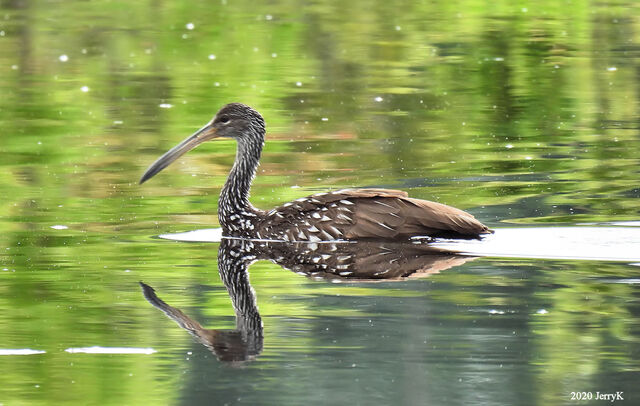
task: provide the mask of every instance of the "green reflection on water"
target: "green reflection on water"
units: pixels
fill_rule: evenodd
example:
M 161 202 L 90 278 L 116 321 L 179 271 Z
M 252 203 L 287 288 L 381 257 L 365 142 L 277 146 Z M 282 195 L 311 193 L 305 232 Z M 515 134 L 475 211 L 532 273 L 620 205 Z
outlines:
M 609 281 L 637 276 L 637 267 L 602 263 L 482 260 L 417 282 L 333 285 L 309 280 L 264 262 L 252 267 L 252 279 L 265 321 L 265 351 L 256 364 L 231 372 L 195 348 L 188 336 L 151 310 L 141 297 L 136 282 L 143 279 L 164 292 L 167 300 L 221 327 L 233 326 L 233 311 L 216 271 L 215 245 L 181 244 L 149 239 L 154 234 L 216 226 L 216 198 L 234 156 L 234 143 L 221 141 L 195 151 L 141 188 L 136 182 L 146 165 L 207 121 L 218 107 L 230 101 L 247 102 L 262 112 L 268 123 L 268 141 L 251 200 L 264 209 L 318 190 L 351 186 L 381 186 L 407 189 L 412 195 L 468 209 L 485 222 L 556 223 L 638 220 L 638 68 L 638 6 L 629 0 L 595 4 L 575 2 L 467 2 L 280 2 L 264 5 L 247 2 L 61 2 L 7 1 L 0 3 L 0 194 L 0 327 L 0 348 L 33 348 L 48 351 L 42 355 L 0 358 L 4 375 L 0 401 L 7 404 L 56 403 L 146 404 L 149 400 L 175 404 L 217 392 L 232 404 L 246 387 L 224 378 L 203 383 L 193 376 L 237 378 L 259 389 L 245 397 L 282 405 L 299 398 L 415 404 L 422 401 L 458 403 L 558 403 L 575 390 L 632 390 L 638 371 L 638 284 Z M 158 356 L 68 355 L 64 348 L 87 345 L 157 347 Z M 515 352 L 506 351 L 512 330 L 523 336 Z M 292 370 L 300 373 L 298 382 L 282 383 Z M 199 361 L 185 362 L 187 350 L 194 352 Z M 366 330 L 369 318 L 381 330 Z M 349 366 L 366 365 L 365 373 Z

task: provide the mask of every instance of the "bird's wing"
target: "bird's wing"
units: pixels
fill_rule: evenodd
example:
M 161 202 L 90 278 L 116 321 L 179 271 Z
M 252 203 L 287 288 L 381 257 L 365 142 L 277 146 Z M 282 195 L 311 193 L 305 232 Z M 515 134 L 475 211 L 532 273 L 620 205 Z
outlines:
M 353 227 L 348 230 L 346 237 L 354 239 L 361 238 L 376 238 L 385 239 L 408 238 L 412 236 L 431 236 L 440 234 L 453 233 L 472 236 L 490 232 L 491 231 L 470 214 L 456 208 L 439 203 L 407 197 L 407 195 L 390 195 L 381 193 L 364 199 L 357 195 L 354 196 L 353 221 Z
M 302 241 L 333 240 L 346 239 L 346 233 L 355 223 L 353 212 L 356 202 L 368 198 L 381 197 L 396 198 L 407 197 L 407 193 L 402 191 L 382 189 L 345 189 L 331 192 L 319 193 L 305 197 L 286 203 L 267 212 L 263 228 L 270 235 L 284 234 L 283 239 L 291 241 Z
M 438 203 L 417 199 L 409 198 L 406 192 L 386 189 L 346 189 L 333 192 L 321 193 L 298 199 L 271 210 L 267 215 L 267 223 L 272 227 L 280 227 L 287 230 L 288 236 L 291 240 L 300 240 L 365 239 L 387 239 L 408 238 L 415 235 L 427 236 L 445 232 L 451 232 L 467 235 L 477 235 L 488 231 L 487 227 L 478 221 L 471 215 L 461 210 Z
M 410 198 L 404 198 L 400 200 L 405 202 L 408 207 L 406 209 L 406 217 L 419 223 L 424 227 L 447 231 L 451 231 L 466 235 L 475 235 L 492 232 L 487 227 L 470 214 L 459 209 L 439 203 L 425 200 Z

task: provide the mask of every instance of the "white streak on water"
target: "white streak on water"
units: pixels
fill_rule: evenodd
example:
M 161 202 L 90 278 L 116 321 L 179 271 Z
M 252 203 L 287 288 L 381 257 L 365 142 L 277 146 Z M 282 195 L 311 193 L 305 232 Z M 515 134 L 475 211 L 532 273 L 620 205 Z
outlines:
M 42 354 L 46 353 L 46 351 L 27 349 L 0 349 L 0 356 L 7 355 L 27 355 Z
M 495 234 L 486 236 L 481 240 L 446 240 L 438 241 L 430 245 L 435 247 L 475 256 L 556 259 L 594 260 L 607 261 L 626 261 L 635 262 L 640 261 L 640 227 L 636 226 L 637 222 L 616 223 L 617 227 L 578 226 L 564 227 L 529 227 L 496 229 Z
M 195 230 L 187 232 L 178 233 L 164 234 L 159 235 L 159 238 L 170 240 L 188 242 L 220 242 L 222 238 L 222 228 L 214 228 L 212 229 L 207 229 Z
M 489 257 L 592 260 L 609 261 L 623 261 L 640 266 L 640 222 L 634 221 L 591 225 L 528 227 L 498 228 L 493 235 L 486 235 L 480 240 L 438 240 L 428 245 L 467 255 Z M 159 238 L 177 241 L 196 242 L 220 242 L 222 238 L 222 229 L 216 228 L 197 230 L 183 233 L 163 234 Z M 320 243 L 333 241 L 318 241 Z M 354 241 L 343 241 L 354 243 Z
M 65 352 L 72 353 L 103 354 L 152 354 L 158 352 L 152 348 L 121 347 L 110 347 L 92 346 L 94 347 L 89 347 L 69 348 L 65 349 Z

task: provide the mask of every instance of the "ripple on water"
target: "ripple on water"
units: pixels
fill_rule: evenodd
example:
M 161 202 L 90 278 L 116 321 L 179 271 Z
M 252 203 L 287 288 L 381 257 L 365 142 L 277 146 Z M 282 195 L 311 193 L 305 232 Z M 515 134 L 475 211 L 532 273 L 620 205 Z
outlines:
M 481 240 L 443 240 L 430 245 L 436 247 L 475 256 L 553 259 L 566 259 L 612 261 L 634 261 L 631 265 L 640 266 L 640 254 L 640 226 L 640 222 L 619 222 L 614 227 L 600 226 L 585 226 L 581 225 L 561 227 L 532 227 L 498 228 L 493 235 L 484 236 Z M 161 234 L 160 238 L 177 241 L 194 242 L 220 242 L 223 233 L 219 227 L 172 234 Z
M 467 241 L 449 240 L 432 244 L 437 247 L 476 256 L 508 257 L 552 259 L 565 259 L 615 261 L 640 261 L 640 227 L 621 227 L 572 226 L 570 227 L 524 227 L 496 229 L 495 234 L 487 236 L 480 240 L 471 240 Z

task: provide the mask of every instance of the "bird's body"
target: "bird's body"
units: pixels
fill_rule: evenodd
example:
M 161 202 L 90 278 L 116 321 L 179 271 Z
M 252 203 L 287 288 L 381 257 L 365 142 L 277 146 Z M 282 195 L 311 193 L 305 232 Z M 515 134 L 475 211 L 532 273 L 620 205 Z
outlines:
M 465 212 L 439 203 L 409 198 L 406 192 L 383 189 L 347 189 L 331 192 L 319 193 L 290 202 L 266 212 L 255 208 L 241 210 L 220 219 L 227 234 L 240 237 L 272 239 L 287 241 L 308 241 L 313 242 L 339 240 L 377 239 L 386 240 L 400 240 L 418 236 L 475 235 L 487 232 L 487 228 Z
M 237 140 L 238 146 L 235 162 L 219 198 L 218 215 L 225 236 L 292 241 L 320 241 L 369 239 L 382 240 L 404 240 L 414 237 L 432 237 L 443 236 L 465 238 L 473 238 L 491 231 L 471 215 L 461 210 L 438 203 L 408 197 L 406 192 L 384 189 L 349 189 L 311 195 L 282 205 L 269 211 L 257 210 L 249 201 L 249 190 L 259 162 L 265 135 L 265 124 L 260 114 L 246 105 L 231 103 L 223 107 L 208 124 L 157 160 L 143 175 L 141 183 L 153 176 L 184 153 L 207 140 L 219 137 L 230 137 Z

